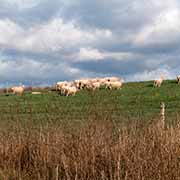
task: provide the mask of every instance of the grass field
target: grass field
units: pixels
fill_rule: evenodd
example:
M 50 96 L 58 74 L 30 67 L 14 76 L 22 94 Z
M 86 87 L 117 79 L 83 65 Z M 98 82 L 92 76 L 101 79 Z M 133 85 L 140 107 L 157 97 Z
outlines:
M 166 108 L 167 121 L 177 120 L 180 112 L 180 88 L 174 80 L 168 80 L 163 83 L 162 87 L 158 88 L 153 88 L 153 82 L 150 81 L 148 82 L 126 83 L 121 90 L 115 90 L 111 91 L 104 89 L 98 90 L 94 92 L 86 91 L 82 91 L 78 92 L 75 96 L 67 97 L 58 95 L 56 92 L 52 92 L 44 91 L 43 94 L 37 95 L 33 95 L 29 92 L 25 92 L 25 94 L 21 97 L 10 94 L 7 97 L 6 94 L 0 94 L 0 109 L 1 123 L 7 124 L 6 122 L 17 119 L 23 122 L 25 122 L 30 119 L 32 120 L 34 124 L 46 124 L 46 122 L 50 122 L 54 123 L 65 122 L 65 124 L 72 123 L 78 124 L 85 121 L 93 116 L 103 115 L 109 117 L 114 121 L 119 122 L 125 120 L 150 120 L 157 116 L 159 112 L 160 102 L 165 102 Z
M 67 97 L 61 96 L 54 92 L 43 91 L 43 94 L 37 95 L 33 95 L 28 91 L 21 97 L 3 94 L 0 95 L 0 114 L 1 118 L 0 135 L 0 179 L 35 179 L 39 180 L 43 179 L 56 180 L 60 179 L 69 180 L 73 179 L 78 180 L 130 180 L 135 179 L 140 180 L 144 179 L 159 180 L 180 180 L 180 131 L 179 114 L 180 100 L 180 87 L 173 81 L 165 81 L 161 88 L 155 88 L 152 86 L 153 82 L 128 83 L 120 90 L 109 91 L 104 89 L 95 92 L 81 91 L 72 97 Z M 162 120 L 159 115 L 161 101 L 166 103 L 166 120 L 170 122 L 174 122 L 173 126 L 163 126 Z

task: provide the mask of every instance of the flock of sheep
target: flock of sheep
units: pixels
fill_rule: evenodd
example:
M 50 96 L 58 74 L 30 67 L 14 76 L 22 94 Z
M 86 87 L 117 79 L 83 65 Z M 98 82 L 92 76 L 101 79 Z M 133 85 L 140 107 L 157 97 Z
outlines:
M 55 86 L 56 90 L 57 91 L 62 95 L 68 96 L 71 95 L 75 95 L 77 91 L 84 89 L 92 90 L 92 91 L 100 89 L 103 85 L 106 89 L 112 90 L 113 89 L 121 89 L 124 82 L 124 80 L 118 77 L 106 77 L 104 78 L 91 78 L 83 79 L 72 81 L 71 82 L 65 81 L 57 82 Z M 23 94 L 25 89 L 24 85 L 20 85 L 22 86 L 16 86 L 11 88 L 13 94 L 21 95 Z M 154 81 L 154 87 L 160 87 L 162 84 L 164 80 L 164 78 L 162 75 L 159 79 L 155 80 Z M 180 74 L 177 78 L 177 83 L 180 84 Z M 40 92 L 32 92 L 32 94 L 40 94 Z
M 65 81 L 61 82 L 57 82 L 56 85 L 56 91 L 59 91 L 61 95 L 69 96 L 70 95 L 75 95 L 77 91 L 84 89 L 92 90 L 93 91 L 99 89 L 100 89 L 100 87 L 104 86 L 109 89 L 111 90 L 114 89 L 121 89 L 122 86 L 124 81 L 120 78 L 116 77 L 108 77 L 104 78 L 92 78 L 76 80 L 72 82 Z

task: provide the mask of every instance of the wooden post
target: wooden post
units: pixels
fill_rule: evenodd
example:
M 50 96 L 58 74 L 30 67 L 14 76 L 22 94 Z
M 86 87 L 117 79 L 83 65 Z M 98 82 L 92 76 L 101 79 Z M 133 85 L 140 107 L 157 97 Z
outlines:
M 59 178 L 58 179 L 59 175 L 59 169 L 58 165 L 55 169 L 55 180 L 58 180 Z
M 6 94 L 8 94 L 9 93 L 8 88 L 8 81 L 6 84 Z
M 163 102 L 161 102 L 160 107 L 160 123 L 162 128 L 165 128 L 165 103 Z

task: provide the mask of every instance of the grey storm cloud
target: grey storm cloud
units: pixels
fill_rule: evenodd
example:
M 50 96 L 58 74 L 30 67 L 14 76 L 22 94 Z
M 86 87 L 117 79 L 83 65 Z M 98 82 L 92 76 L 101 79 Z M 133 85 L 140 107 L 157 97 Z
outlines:
M 143 0 L 141 1 L 134 1 L 130 0 L 124 1 L 120 0 L 120 1 L 115 0 L 109 1 L 107 0 L 99 1 L 96 0 L 86 1 L 81 0 L 73 4 L 66 9 L 64 13 L 65 15 L 68 19 L 72 19 L 75 17 L 80 23 L 83 28 L 108 28 L 112 30 L 117 33 L 122 33 L 118 35 L 121 35 L 127 33 L 133 32 L 141 27 L 146 23 L 152 22 L 153 18 L 152 14 L 155 15 L 158 13 L 158 8 L 156 7 L 149 0 L 148 2 Z M 71 11 L 71 13 L 68 12 Z
M 178 0 L 158 0 L 160 1 L 152 0 L 110 0 L 51 0 L 0 0 L 0 84 L 11 82 L 17 83 L 22 82 L 42 82 L 42 84 L 59 80 L 69 80 L 84 77 L 88 77 L 112 75 L 122 76 L 125 80 L 130 81 L 147 80 L 155 78 L 163 73 L 168 78 L 175 78 L 180 68 L 179 52 L 180 48 L 180 4 Z
M 27 2 L 21 0 L 12 0 L 12 2 L 11 3 L 7 3 L 11 0 L 4 1 L 6 0 L 0 0 L 0 17 L 4 19 L 10 19 L 15 22 L 22 25 L 23 26 L 32 26 L 32 24 L 41 23 L 43 23 L 52 18 L 60 11 L 63 4 L 62 2 L 57 0 L 52 3 L 52 1 L 46 0 L 40 0 L 34 1 L 34 0 Z

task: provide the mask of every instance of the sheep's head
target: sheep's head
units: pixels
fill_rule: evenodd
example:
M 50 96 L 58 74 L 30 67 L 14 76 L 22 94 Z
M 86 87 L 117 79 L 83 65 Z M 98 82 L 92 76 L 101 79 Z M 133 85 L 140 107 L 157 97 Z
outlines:
M 121 82 L 124 83 L 126 81 L 123 79 L 121 79 Z
M 161 74 L 160 79 L 164 80 L 165 79 L 163 74 L 162 76 Z

